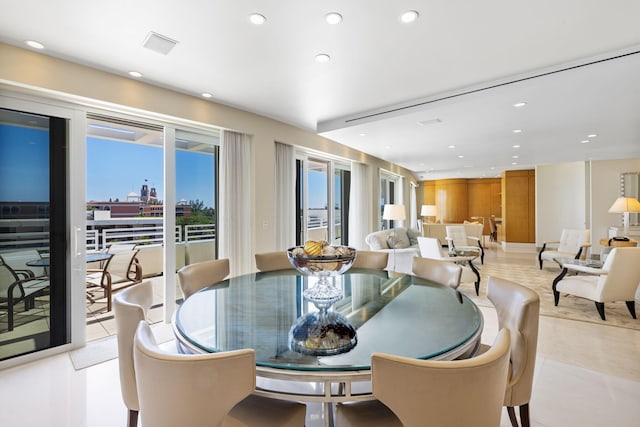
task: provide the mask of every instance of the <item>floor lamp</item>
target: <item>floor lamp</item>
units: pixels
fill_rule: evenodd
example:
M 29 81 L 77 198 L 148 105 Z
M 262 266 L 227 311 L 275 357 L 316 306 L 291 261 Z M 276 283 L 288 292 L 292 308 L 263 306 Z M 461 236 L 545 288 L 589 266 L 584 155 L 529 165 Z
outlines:
M 405 220 L 405 209 L 404 205 L 396 204 L 385 204 L 383 211 L 383 220 L 394 221 Z M 395 251 L 396 241 L 395 231 L 393 228 L 391 236 L 392 240 L 393 258 L 393 269 L 395 272 L 396 262 L 396 255 Z
M 618 197 L 612 206 L 608 210 L 609 213 L 621 213 L 624 215 L 623 217 L 624 237 L 628 237 L 629 217 L 629 212 L 640 212 L 640 202 L 636 198 L 630 197 Z

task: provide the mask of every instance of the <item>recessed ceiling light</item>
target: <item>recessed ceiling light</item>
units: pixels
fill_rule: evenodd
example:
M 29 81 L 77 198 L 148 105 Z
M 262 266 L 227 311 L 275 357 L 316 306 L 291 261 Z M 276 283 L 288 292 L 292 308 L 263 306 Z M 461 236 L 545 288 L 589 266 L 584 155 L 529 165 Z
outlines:
M 418 12 L 414 10 L 410 10 L 405 12 L 400 16 L 400 18 L 401 22 L 405 23 L 409 23 L 413 22 L 417 20 L 419 16 Z
M 360 133 L 359 136 L 361 137 L 365 137 L 366 135 L 366 133 Z
M 261 25 L 265 23 L 267 18 L 263 15 L 258 13 L 253 13 L 249 15 L 249 18 L 250 22 L 256 25 Z
M 461 159 L 464 158 L 464 155 L 458 155 L 457 157 Z
M 520 157 L 517 155 L 512 156 L 513 159 L 517 159 Z
M 341 23 L 342 21 L 342 15 L 336 12 L 331 12 L 327 14 L 326 13 L 325 18 L 326 22 L 331 25 L 335 25 Z
M 513 107 L 520 108 L 525 106 L 528 104 L 525 102 L 518 102 L 512 105 L 515 106 Z
M 203 93 L 200 95 L 205 98 L 211 98 L 212 96 L 212 94 L 207 92 Z
M 44 45 L 36 41 L 30 40 L 29 40 L 25 42 L 27 45 L 35 49 L 44 49 Z
M 391 149 L 391 146 L 390 145 L 386 145 L 385 148 L 386 149 Z
M 490 167 L 490 170 L 495 170 L 495 166 L 491 166 L 493 167 Z
M 510 163 L 513 165 L 517 165 L 519 163 L 515 162 Z
M 597 134 L 592 134 L 588 135 L 588 138 L 594 138 L 598 136 Z
M 128 74 L 133 77 L 137 78 L 141 78 L 143 74 L 137 71 L 129 71 Z
M 588 140 L 582 140 L 581 143 L 584 144 L 591 142 Z
M 515 133 L 522 133 L 522 130 L 520 129 L 516 129 L 511 132 Z
M 449 149 L 453 149 L 457 147 L 454 145 L 449 145 L 448 147 Z
M 315 56 L 315 61 L 319 63 L 326 63 L 330 61 L 331 59 L 331 57 L 327 54 L 319 54 Z
M 512 148 L 519 148 L 522 146 L 515 144 L 517 145 L 512 145 Z

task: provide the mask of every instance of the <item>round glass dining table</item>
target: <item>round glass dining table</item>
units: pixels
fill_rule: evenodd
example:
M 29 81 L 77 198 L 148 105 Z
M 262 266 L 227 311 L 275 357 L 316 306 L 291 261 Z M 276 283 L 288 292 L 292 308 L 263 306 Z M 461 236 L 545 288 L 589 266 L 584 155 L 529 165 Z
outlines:
M 483 317 L 477 306 L 467 297 L 455 290 L 413 276 L 366 269 L 351 269 L 342 275 L 331 279 L 345 296 L 328 309 L 337 312 L 351 324 L 356 332 L 356 342 L 348 351 L 331 355 L 302 351 L 291 345 L 290 333 L 299 318 L 317 310 L 313 303 L 303 298 L 303 291 L 314 284 L 317 279 L 301 275 L 295 270 L 284 270 L 243 275 L 209 286 L 193 294 L 182 303 L 175 314 L 174 331 L 182 350 L 193 353 L 208 353 L 250 348 L 255 350 L 257 377 L 273 381 L 259 381 L 257 393 L 276 398 L 313 402 L 333 402 L 367 400 L 372 398 L 370 389 L 360 392 L 351 389 L 352 383 L 370 381 L 370 360 L 374 351 L 419 359 L 449 360 L 473 355 L 479 346 L 483 325 Z M 297 387 L 282 387 L 279 381 L 320 384 L 312 393 Z M 276 383 L 276 388 L 263 385 Z

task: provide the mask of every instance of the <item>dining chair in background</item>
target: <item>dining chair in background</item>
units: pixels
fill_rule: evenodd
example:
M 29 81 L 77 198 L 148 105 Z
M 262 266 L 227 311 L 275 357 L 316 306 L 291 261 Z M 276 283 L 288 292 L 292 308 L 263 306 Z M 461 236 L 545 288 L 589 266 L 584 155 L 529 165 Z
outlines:
M 252 394 L 256 386 L 255 351 L 250 349 L 196 355 L 190 354 L 169 354 L 158 347 L 147 322 L 140 322 L 135 336 L 133 356 L 137 382 L 141 421 L 143 425 L 157 427 L 173 427 L 178 426 L 201 427 L 220 426 L 301 427 L 305 425 L 306 406 L 300 403 L 266 398 Z
M 357 250 L 355 260 L 351 268 L 360 268 L 375 269 L 382 270 L 387 268 L 388 262 L 388 252 L 375 251 L 371 251 Z
M 462 268 L 458 265 L 443 261 L 436 260 L 428 258 L 414 257 L 412 264 L 412 271 L 415 276 L 447 286 L 453 289 L 457 289 L 459 286 L 462 272 Z
M 105 262 L 104 268 L 96 270 L 91 269 L 87 269 L 88 274 L 86 280 L 89 293 L 93 287 L 99 287 L 103 289 L 107 304 L 107 312 L 112 310 L 112 295 L 114 291 L 134 285 L 141 282 L 142 274 L 142 269 L 136 258 L 137 250 L 116 252 Z M 113 285 L 120 285 L 116 290 Z M 91 300 L 92 298 L 89 294 L 87 295 Z
M 343 427 L 365 426 L 370 427 L 456 427 L 463 426 L 486 427 L 499 427 L 509 366 L 510 337 L 509 330 L 501 329 L 498 334 L 493 345 L 487 352 L 469 359 L 450 361 L 423 360 L 378 353 L 374 353 L 371 361 L 372 391 L 377 400 L 371 401 L 336 404 L 336 425 Z
M 494 305 L 497 313 L 499 330 L 505 328 L 509 330 L 511 339 L 510 368 L 503 405 L 507 407 L 508 414 L 513 427 L 518 427 L 518 423 L 515 413 L 514 407 L 519 406 L 520 422 L 522 427 L 530 427 L 529 402 L 531 398 L 537 346 L 539 317 L 540 298 L 536 292 L 524 286 L 505 279 L 490 277 L 487 286 L 487 297 Z M 482 345 L 480 352 L 488 351 L 488 347 Z
M 229 275 L 230 269 L 228 257 L 220 259 L 205 261 L 186 265 L 179 269 L 177 273 L 180 287 L 182 291 L 185 300 L 194 293 L 203 288 L 222 281 Z
M 258 271 L 265 272 L 278 270 L 295 269 L 290 262 L 286 251 L 273 251 L 275 252 L 256 253 L 255 256 L 256 267 Z
M 464 264 L 472 262 L 472 257 L 454 257 L 444 253 L 438 239 L 426 237 L 417 237 L 421 257 L 426 258 L 453 263 L 461 267 L 461 274 L 460 283 L 465 283 L 469 282 L 474 283 L 477 296 L 479 293 L 480 277 L 474 273 L 470 267 Z

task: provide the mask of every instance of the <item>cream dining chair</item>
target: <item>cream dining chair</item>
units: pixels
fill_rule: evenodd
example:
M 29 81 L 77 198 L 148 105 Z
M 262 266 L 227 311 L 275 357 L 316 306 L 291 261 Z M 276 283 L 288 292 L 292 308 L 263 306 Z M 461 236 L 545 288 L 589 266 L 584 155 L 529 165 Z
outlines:
M 529 427 L 529 402 L 531 397 L 537 349 L 540 299 L 536 292 L 526 287 L 511 281 L 490 276 L 487 287 L 487 297 L 493 304 L 497 313 L 499 330 L 505 328 L 510 331 L 511 339 L 510 368 L 503 405 L 506 406 L 512 427 L 518 427 L 518 423 L 515 413 L 514 407 L 519 406 L 520 422 L 522 427 Z M 487 346 L 481 346 L 481 352 L 487 351 Z
M 373 395 L 379 400 L 336 404 L 336 425 L 342 427 L 458 427 L 462 426 L 499 427 L 509 366 L 510 338 L 509 331 L 503 328 L 498 334 L 493 346 L 485 353 L 470 359 L 447 361 L 422 360 L 377 353 L 372 354 L 371 366 Z
M 217 283 L 223 281 L 230 273 L 229 259 L 223 258 L 219 259 L 206 261 L 186 265 L 179 269 L 177 273 L 180 287 L 182 291 L 184 300 L 194 293 L 203 288 Z
M 412 264 L 412 271 L 415 276 L 447 286 L 453 289 L 457 289 L 459 287 L 462 270 L 460 266 L 455 264 L 428 258 L 414 257 Z
M 187 426 L 192 427 L 247 427 L 251 426 L 268 427 L 301 427 L 305 425 L 306 406 L 300 403 L 273 399 L 253 395 L 256 385 L 255 351 L 251 349 L 197 355 L 171 354 L 162 351 L 156 344 L 148 324 L 140 321 L 135 335 L 133 355 L 137 383 L 141 422 L 144 426 L 161 427 Z
M 357 250 L 355 260 L 351 268 L 360 268 L 375 269 L 382 270 L 386 268 L 388 264 L 388 252 L 374 251 Z
M 265 272 L 278 270 L 295 269 L 290 262 L 286 251 L 273 251 L 275 252 L 256 253 L 255 256 L 256 267 L 258 271 Z

